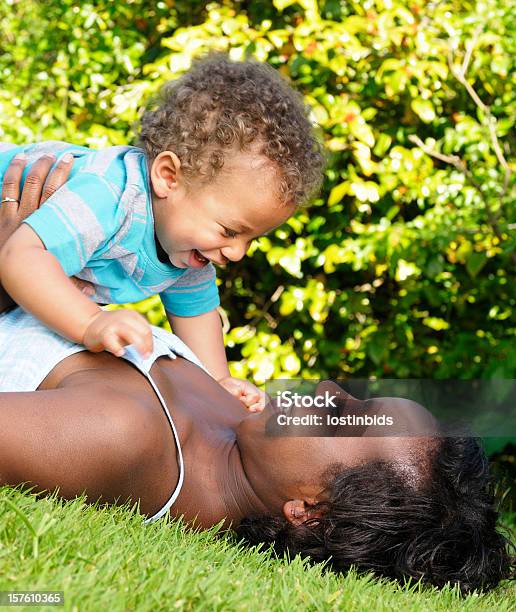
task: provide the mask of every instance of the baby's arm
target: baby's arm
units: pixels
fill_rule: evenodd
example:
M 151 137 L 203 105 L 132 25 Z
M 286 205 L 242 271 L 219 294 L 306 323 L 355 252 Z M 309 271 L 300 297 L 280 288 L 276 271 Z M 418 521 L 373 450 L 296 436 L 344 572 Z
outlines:
M 32 228 L 24 224 L 10 237 L 0 251 L 0 277 L 1 283 L 14 300 L 19 305 L 55 331 L 73 341 L 84 344 L 89 350 L 96 351 L 107 350 L 119 356 L 123 353 L 123 346 L 134 343 L 142 354 L 148 354 L 152 349 L 152 336 L 150 328 L 143 318 L 134 311 L 127 310 L 110 312 L 103 311 L 77 289 L 66 275 L 57 259 L 49 252 Z
M 222 327 L 220 317 L 216 309 L 206 313 L 190 317 L 179 317 L 167 312 L 167 316 L 174 332 L 198 357 L 215 379 L 229 392 L 240 400 L 252 412 L 263 410 L 265 394 L 249 381 L 233 378 L 230 373 L 225 352 Z
M 189 317 L 180 317 L 167 312 L 167 316 L 174 332 L 199 358 L 213 377 L 217 380 L 230 376 L 224 347 L 222 327 L 220 317 L 216 309 L 203 314 Z

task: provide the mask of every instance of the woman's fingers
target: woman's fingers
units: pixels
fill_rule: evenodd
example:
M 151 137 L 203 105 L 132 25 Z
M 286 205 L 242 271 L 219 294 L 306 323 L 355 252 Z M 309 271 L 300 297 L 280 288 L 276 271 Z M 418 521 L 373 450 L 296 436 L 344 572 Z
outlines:
M 73 155 L 69 153 L 64 155 L 53 171 L 49 173 L 56 159 L 54 155 L 48 153 L 36 160 L 27 173 L 22 190 L 21 185 L 22 178 L 27 162 L 26 154 L 20 153 L 12 159 L 3 177 L 1 199 L 6 201 L 0 207 L 0 223 L 3 229 L 12 232 L 47 199 L 65 183 L 70 173 L 73 163 Z
M 2 185 L 1 200 L 8 199 L 16 200 L 16 202 L 4 202 L 0 207 L 0 213 L 5 220 L 9 219 L 13 219 L 17 217 L 20 197 L 20 188 L 22 176 L 27 162 L 25 155 L 19 154 L 13 158 L 4 175 Z
M 20 223 L 33 212 L 65 183 L 70 173 L 73 163 L 73 157 L 72 153 L 66 153 L 53 171 L 49 173 L 56 160 L 55 155 L 47 154 L 37 159 L 31 167 L 25 179 L 22 192 L 20 193 L 21 180 L 27 161 L 25 154 L 19 154 L 14 157 L 4 174 L 1 199 L 9 198 L 18 202 L 7 202 L 2 205 L 2 214 L 4 218 L 8 217 L 15 219 Z
M 50 170 L 56 159 L 54 155 L 48 154 L 37 159 L 30 169 L 25 179 L 19 210 L 20 221 L 28 217 L 33 212 L 39 208 L 44 184 Z
M 44 202 L 56 192 L 67 180 L 73 165 L 73 154 L 69 153 L 66 153 L 59 162 L 54 170 L 52 171 L 47 180 L 42 194 L 40 204 Z

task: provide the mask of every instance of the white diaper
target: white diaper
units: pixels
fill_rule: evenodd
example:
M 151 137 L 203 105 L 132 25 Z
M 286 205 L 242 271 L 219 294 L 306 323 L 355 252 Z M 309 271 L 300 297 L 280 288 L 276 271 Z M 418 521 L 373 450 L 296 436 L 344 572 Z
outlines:
M 0 392 L 23 391 L 34 391 L 57 364 L 70 355 L 86 350 L 84 346 L 70 342 L 47 328 L 36 319 L 21 309 L 16 309 L 0 315 Z M 160 328 L 152 326 L 154 349 L 149 358 L 144 360 L 132 346 L 126 347 L 125 358 L 147 374 L 158 357 L 167 355 L 174 359 L 177 355 L 185 358 L 203 368 L 199 360 L 189 348 L 176 336 Z

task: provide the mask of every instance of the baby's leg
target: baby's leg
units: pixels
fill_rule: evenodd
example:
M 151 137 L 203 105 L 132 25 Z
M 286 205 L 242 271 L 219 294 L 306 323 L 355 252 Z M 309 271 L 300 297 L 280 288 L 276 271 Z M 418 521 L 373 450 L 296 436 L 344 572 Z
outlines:
M 69 385 L 53 390 L 11 393 L 0 393 L 0 485 L 15 485 L 26 483 L 38 490 L 54 491 L 57 487 L 62 498 L 72 498 L 85 492 L 90 503 L 97 500 L 110 503 L 141 500 L 141 511 L 150 514 L 155 513 L 168 498 L 178 478 L 175 445 L 167 422 L 157 398 L 150 392 L 144 401 L 140 392 L 131 394 L 122 390 L 124 382 L 119 372 L 119 389 L 104 383 L 98 371 L 91 370 L 69 375 Z

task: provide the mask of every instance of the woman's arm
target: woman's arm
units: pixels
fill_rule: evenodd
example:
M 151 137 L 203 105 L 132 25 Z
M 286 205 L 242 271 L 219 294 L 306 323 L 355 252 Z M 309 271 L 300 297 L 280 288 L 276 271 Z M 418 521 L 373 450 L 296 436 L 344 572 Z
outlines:
M 60 496 L 70 498 L 86 493 L 89 502 L 123 503 L 129 499 L 141 502 L 140 511 L 151 514 L 157 511 L 173 491 L 178 477 L 178 468 L 168 423 L 157 397 L 147 389 L 144 379 L 127 364 L 86 370 L 71 376 L 57 389 L 31 392 L 0 393 L 0 486 L 26 483 L 39 491 L 52 491 L 58 487 Z M 141 377 L 142 381 L 135 386 L 135 377 Z M 91 355 L 91 359 L 103 358 Z

